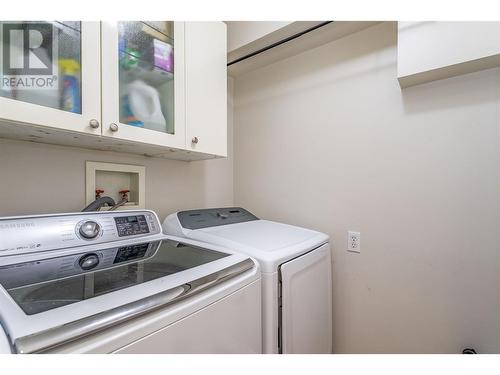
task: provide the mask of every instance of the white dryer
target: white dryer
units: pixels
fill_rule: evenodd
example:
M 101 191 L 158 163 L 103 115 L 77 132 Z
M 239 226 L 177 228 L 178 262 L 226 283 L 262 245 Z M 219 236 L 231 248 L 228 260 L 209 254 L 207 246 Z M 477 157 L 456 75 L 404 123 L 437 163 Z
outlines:
M 331 257 L 328 235 L 319 232 L 285 224 L 260 219 L 242 208 L 233 207 L 184 211 L 169 215 L 163 223 L 163 230 L 165 234 L 193 239 L 225 247 L 252 256 L 260 263 L 262 274 L 262 304 L 263 348 L 264 353 L 332 353 L 332 296 Z

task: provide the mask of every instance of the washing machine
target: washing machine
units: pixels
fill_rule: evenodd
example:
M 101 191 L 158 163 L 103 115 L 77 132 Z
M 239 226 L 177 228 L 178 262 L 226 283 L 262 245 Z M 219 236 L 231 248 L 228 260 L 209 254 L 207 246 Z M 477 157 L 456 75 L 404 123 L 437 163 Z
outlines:
M 6 335 L 2 327 L 0 325 L 0 354 L 6 354 L 11 353 L 11 349 L 10 344 Z
M 0 218 L 0 352 L 17 353 L 262 353 L 260 305 L 261 297 L 260 271 L 257 263 L 247 255 L 193 240 L 173 238 L 162 233 L 160 220 L 152 210 L 88 212 Z
M 169 215 L 164 221 L 162 226 L 165 234 L 198 240 L 203 242 L 217 245 L 247 254 L 259 262 L 262 274 L 262 303 L 263 353 L 332 353 L 332 293 L 331 254 L 328 235 L 319 232 L 281 223 L 260 219 L 245 209 L 237 207 L 182 211 Z

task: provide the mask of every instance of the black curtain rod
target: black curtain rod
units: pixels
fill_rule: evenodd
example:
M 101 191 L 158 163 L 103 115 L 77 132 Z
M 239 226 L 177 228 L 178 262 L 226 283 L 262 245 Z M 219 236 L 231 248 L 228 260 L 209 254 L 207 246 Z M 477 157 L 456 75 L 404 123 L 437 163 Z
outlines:
M 305 34 L 315 30 L 333 22 L 334 21 L 326 21 L 321 23 L 303 31 L 298 33 L 265 47 L 258 50 L 228 63 L 227 62 L 227 66 L 229 66 L 247 59 L 269 50 L 282 44 L 286 43 L 299 37 Z

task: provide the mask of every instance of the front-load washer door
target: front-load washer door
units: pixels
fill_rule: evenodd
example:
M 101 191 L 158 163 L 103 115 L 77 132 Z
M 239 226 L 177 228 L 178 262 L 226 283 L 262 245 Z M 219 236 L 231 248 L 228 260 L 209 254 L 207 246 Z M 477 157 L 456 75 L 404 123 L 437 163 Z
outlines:
M 304 255 L 282 264 L 280 268 L 281 292 L 281 353 L 332 353 L 332 292 L 331 259 L 329 243 L 318 248 Z

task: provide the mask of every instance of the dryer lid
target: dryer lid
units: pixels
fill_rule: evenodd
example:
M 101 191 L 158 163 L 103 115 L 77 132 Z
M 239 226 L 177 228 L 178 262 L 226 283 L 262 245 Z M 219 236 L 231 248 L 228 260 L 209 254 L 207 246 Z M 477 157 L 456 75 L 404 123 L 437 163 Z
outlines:
M 329 238 L 326 234 L 311 230 L 281 223 L 264 220 L 254 220 L 246 222 L 205 228 L 190 231 L 188 237 L 215 244 L 227 247 L 236 251 L 245 253 L 257 259 L 261 263 L 263 272 L 275 272 L 280 264 L 284 262 L 318 247 L 328 242 Z

